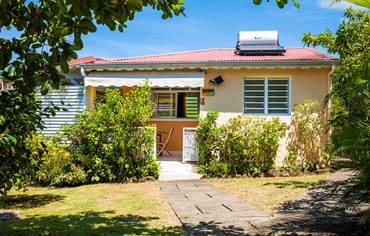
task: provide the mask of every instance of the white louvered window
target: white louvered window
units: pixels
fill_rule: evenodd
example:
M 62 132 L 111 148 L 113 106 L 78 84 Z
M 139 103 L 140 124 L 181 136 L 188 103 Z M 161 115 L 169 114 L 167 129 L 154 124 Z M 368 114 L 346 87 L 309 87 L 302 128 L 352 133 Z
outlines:
M 290 92 L 290 82 L 288 78 L 248 78 L 244 80 L 244 114 L 290 114 L 290 100 L 289 96 Z

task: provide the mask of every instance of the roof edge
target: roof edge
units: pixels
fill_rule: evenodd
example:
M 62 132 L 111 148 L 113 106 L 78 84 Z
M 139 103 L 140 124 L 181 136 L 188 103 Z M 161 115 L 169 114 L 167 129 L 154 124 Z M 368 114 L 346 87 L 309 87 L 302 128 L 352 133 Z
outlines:
M 108 65 L 99 65 L 99 66 L 92 64 L 80 65 L 86 71 L 115 71 L 154 70 L 170 70 L 187 69 L 192 70 L 227 69 L 294 69 L 298 68 L 302 69 L 317 68 L 332 68 L 336 64 L 332 61 L 322 61 L 320 64 L 316 61 L 309 62 L 305 61 L 304 63 L 295 62 L 285 63 L 245 63 L 205 63 L 201 64 L 197 63 L 158 64 L 142 65 L 144 64 L 128 65 L 126 64 L 122 65 L 118 64 Z

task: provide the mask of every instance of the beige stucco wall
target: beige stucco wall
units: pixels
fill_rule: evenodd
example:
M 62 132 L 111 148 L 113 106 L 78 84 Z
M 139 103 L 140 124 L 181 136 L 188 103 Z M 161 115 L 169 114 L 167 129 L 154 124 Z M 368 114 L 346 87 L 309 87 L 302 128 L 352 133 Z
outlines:
M 206 72 L 205 83 L 205 88 L 211 88 L 215 90 L 214 96 L 205 96 L 205 104 L 200 106 L 201 116 L 205 116 L 206 113 L 210 111 L 218 111 L 220 114 L 218 121 L 219 124 L 225 123 L 230 118 L 242 114 L 243 110 L 243 79 L 252 77 L 287 77 L 291 79 L 291 110 L 293 110 L 294 105 L 301 103 L 308 99 L 316 99 L 323 101 L 329 90 L 329 81 L 328 76 L 332 68 L 324 68 L 316 69 L 313 68 L 309 69 L 252 69 L 230 70 L 210 70 Z M 286 137 L 279 140 L 279 149 L 277 154 L 276 163 L 278 165 L 282 165 L 284 159 L 287 154 L 286 145 Z M 209 85 L 209 80 L 217 77 L 218 76 L 222 76 L 224 80 L 223 84 L 216 86 Z M 281 115 L 283 116 L 278 116 L 283 122 L 290 123 L 290 115 Z M 265 116 L 270 118 L 273 116 Z
M 205 96 L 205 104 L 200 106 L 201 117 L 210 111 L 217 111 L 221 114 L 218 123 L 225 123 L 229 118 L 242 114 L 243 110 L 243 79 L 253 77 L 289 77 L 291 80 L 291 111 L 295 105 L 301 103 L 307 99 L 317 99 L 322 101 L 328 93 L 329 87 L 329 80 L 328 76 L 332 68 L 312 68 L 308 69 L 260 69 L 210 70 L 206 71 L 205 76 L 205 84 L 204 88 L 211 88 L 215 90 L 214 96 Z M 279 141 L 280 146 L 277 155 L 276 164 L 281 165 L 287 153 L 286 148 L 286 139 L 284 138 Z M 174 138 L 170 146 L 170 150 L 181 150 L 182 142 L 182 137 L 179 132 Z M 95 88 L 89 87 L 87 89 L 88 107 L 91 109 L 94 103 L 96 92 Z M 216 86 L 209 85 L 209 80 L 218 76 L 222 76 L 225 80 L 223 84 Z M 155 122 L 159 128 L 169 129 L 169 123 L 159 122 Z M 290 115 L 283 115 L 280 118 L 283 122 L 290 123 Z M 196 126 L 196 121 L 191 124 L 185 124 L 191 127 Z M 180 73 L 187 70 L 179 70 Z M 172 122 L 170 126 L 176 126 Z M 184 127 L 183 123 L 180 128 Z M 179 120 L 174 123 L 181 122 Z M 266 116 L 270 118 L 271 116 Z
M 314 99 L 323 100 L 328 92 L 328 75 L 331 69 L 329 68 L 322 68 L 320 69 L 252 69 L 230 70 L 210 70 L 206 72 L 205 83 L 205 88 L 210 88 L 215 89 L 215 95 L 205 97 L 205 105 L 201 105 L 201 111 L 205 112 L 210 111 L 217 111 L 225 113 L 243 113 L 243 79 L 253 77 L 287 77 L 291 78 L 291 110 L 295 104 L 301 103 L 307 99 Z M 216 86 L 209 85 L 208 81 L 218 76 L 222 76 L 224 79 L 224 83 L 220 85 Z

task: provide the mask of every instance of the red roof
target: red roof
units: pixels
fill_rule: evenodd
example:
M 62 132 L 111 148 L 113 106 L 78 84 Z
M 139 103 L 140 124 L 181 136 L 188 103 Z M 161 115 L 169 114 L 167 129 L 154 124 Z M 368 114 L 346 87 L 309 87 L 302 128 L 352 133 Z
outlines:
M 68 62 L 69 65 L 87 64 L 93 63 L 104 59 L 94 57 L 92 56 L 85 56 L 87 57 L 83 57 L 75 59 L 74 59 Z
M 334 58 L 325 54 L 310 48 L 287 48 L 285 53 L 281 55 L 250 55 L 246 56 L 242 55 L 235 55 L 235 48 L 218 48 L 214 49 L 210 49 L 189 51 L 141 56 L 113 59 L 103 59 L 97 58 L 89 60 L 80 57 L 80 63 L 76 63 L 79 59 L 73 61 L 74 64 L 84 64 L 88 63 L 97 64 L 146 64 L 169 63 L 207 63 L 214 62 L 212 63 L 225 62 L 260 62 L 267 61 L 276 62 L 315 61 L 319 62 L 328 61 L 333 61 Z M 85 60 L 89 62 L 84 62 Z

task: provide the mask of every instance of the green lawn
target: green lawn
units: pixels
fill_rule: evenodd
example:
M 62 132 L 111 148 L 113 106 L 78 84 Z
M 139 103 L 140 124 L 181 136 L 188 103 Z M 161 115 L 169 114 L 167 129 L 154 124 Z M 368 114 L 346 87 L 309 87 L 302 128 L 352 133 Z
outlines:
M 12 191 L 9 203 L 1 203 L 0 209 L 10 209 L 20 212 L 24 219 L 12 221 L 6 221 L 0 222 L 0 234 L 3 235 L 179 235 L 183 234 L 182 228 L 180 223 L 163 197 L 161 193 L 157 182 L 149 182 L 145 183 L 125 184 L 104 184 L 88 185 L 72 188 L 49 189 L 47 188 L 30 188 L 25 192 Z
M 216 178 L 208 179 L 208 181 L 223 191 L 229 193 L 242 200 L 267 213 L 272 213 L 284 203 L 295 199 L 307 192 L 310 187 L 313 186 L 330 175 L 330 173 L 317 174 L 292 177 L 273 177 L 251 178 L 236 178 L 218 179 Z

